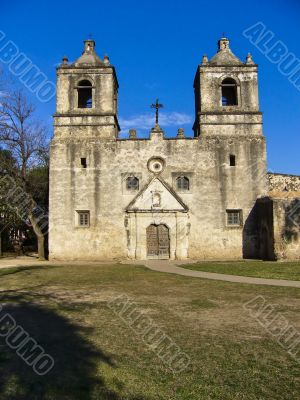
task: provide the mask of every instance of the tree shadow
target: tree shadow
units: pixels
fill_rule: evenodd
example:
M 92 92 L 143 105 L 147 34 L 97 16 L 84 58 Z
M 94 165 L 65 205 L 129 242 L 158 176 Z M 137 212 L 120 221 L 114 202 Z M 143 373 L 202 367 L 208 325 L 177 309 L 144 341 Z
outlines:
M 59 266 L 46 265 L 43 265 L 39 266 L 29 266 L 23 267 L 25 266 L 20 266 L 4 268 L 0 270 L 0 276 L 11 275 L 18 274 L 16 273 L 27 271 L 43 269 L 43 270 L 50 269 L 52 270 L 56 268 L 59 268 Z
M 8 400 L 86 400 L 94 399 L 109 400 L 121 400 L 125 398 L 129 400 L 145 400 L 145 398 L 133 396 L 122 397 L 117 393 L 109 389 L 99 372 L 102 364 L 114 368 L 118 367 L 109 355 L 97 347 L 87 339 L 88 335 L 93 328 L 76 325 L 54 311 L 34 302 L 28 302 L 24 294 L 7 292 L 1 292 L 0 299 L 3 309 L 0 314 L 0 318 L 8 312 L 15 320 L 54 360 L 54 367 L 44 376 L 39 375 L 17 355 L 16 350 L 12 350 L 7 344 L 4 337 L 0 337 L 0 398 Z

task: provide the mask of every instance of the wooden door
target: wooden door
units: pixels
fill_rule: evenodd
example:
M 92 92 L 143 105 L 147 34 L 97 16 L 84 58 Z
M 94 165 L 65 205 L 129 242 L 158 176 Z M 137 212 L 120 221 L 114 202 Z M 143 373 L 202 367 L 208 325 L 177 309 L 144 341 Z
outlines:
M 158 252 L 159 258 L 169 258 L 170 244 L 169 235 L 169 231 L 168 227 L 162 224 L 157 227 L 158 229 L 158 248 L 159 254 Z
M 168 227 L 162 224 L 158 225 L 152 224 L 147 228 L 146 237 L 147 235 L 147 256 L 150 258 L 163 258 L 161 259 L 169 258 L 170 252 L 170 244 L 169 231 Z
M 153 225 L 148 226 L 147 229 L 147 255 L 150 257 L 156 257 L 158 254 L 158 234 L 157 225 L 151 224 Z

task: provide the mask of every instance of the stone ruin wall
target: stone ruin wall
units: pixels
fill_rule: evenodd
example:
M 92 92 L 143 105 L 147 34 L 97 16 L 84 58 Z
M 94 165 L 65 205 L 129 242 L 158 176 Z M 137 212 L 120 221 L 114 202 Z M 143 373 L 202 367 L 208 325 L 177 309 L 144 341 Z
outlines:
M 268 184 L 269 188 L 269 192 L 298 192 L 300 196 L 300 176 L 283 174 L 273 173 L 268 173 L 267 176 Z

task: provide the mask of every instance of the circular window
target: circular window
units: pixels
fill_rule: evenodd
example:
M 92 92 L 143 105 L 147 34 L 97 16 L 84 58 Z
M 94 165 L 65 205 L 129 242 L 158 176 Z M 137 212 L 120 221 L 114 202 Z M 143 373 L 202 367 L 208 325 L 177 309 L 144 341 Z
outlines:
M 163 171 L 165 164 L 164 160 L 160 158 L 153 158 L 148 161 L 148 167 L 149 171 L 156 173 L 159 173 Z

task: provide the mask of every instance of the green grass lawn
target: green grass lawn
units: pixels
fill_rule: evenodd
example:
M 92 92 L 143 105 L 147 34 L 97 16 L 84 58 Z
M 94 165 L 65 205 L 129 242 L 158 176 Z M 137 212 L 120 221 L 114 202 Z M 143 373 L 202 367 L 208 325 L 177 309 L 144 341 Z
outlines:
M 296 280 L 300 280 L 300 262 L 272 262 L 258 261 L 229 262 L 201 262 L 193 264 L 181 265 L 179 266 L 187 269 L 207 272 L 211 272 L 225 274 L 243 276 L 262 278 Z
M 174 400 L 178 399 L 191 400 L 298 400 L 300 392 L 299 365 L 243 308 L 243 304 L 259 294 L 300 331 L 299 301 L 300 290 L 293 288 L 245 285 L 199 279 L 154 272 L 143 267 L 126 265 L 45 266 L 0 270 L 0 304 L 55 360 L 54 368 L 45 376 L 38 376 L 6 344 L 4 338 L 0 338 L 0 400 Z M 191 362 L 187 369 L 174 375 L 163 362 L 142 340 L 133 330 L 108 307 L 108 301 L 124 293 L 190 356 Z

